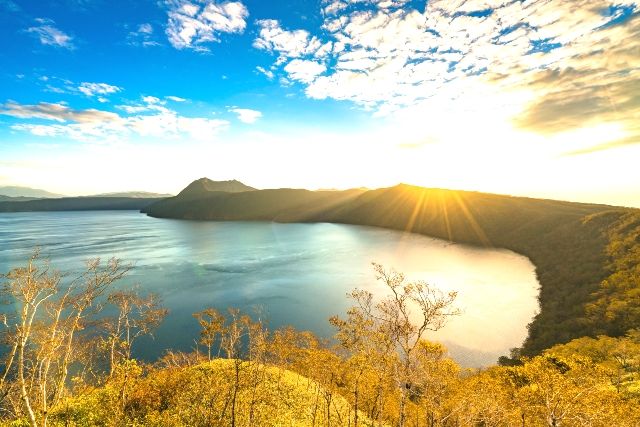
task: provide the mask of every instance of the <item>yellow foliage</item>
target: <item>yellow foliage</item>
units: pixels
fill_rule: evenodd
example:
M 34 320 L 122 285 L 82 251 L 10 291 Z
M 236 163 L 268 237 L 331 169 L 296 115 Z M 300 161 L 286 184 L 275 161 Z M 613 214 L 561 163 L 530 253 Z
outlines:
M 130 393 L 123 402 L 121 396 L 126 369 L 120 369 L 106 386 L 65 402 L 51 417 L 51 426 L 219 426 L 334 426 L 353 425 L 354 413 L 349 403 L 339 395 L 328 396 L 327 391 L 316 382 L 288 370 L 237 360 L 217 359 L 210 362 L 190 367 L 153 370 L 145 377 L 128 376 Z M 360 422 L 363 427 L 372 424 L 361 414 Z M 232 407 L 233 392 L 237 392 L 235 408 Z

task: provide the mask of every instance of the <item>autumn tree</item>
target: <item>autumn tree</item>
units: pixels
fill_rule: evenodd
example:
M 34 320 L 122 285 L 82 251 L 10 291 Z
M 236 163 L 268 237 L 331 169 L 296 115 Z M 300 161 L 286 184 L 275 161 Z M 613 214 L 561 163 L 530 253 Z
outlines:
M 345 352 L 346 363 L 350 372 L 350 389 L 347 393 L 352 396 L 352 400 L 356 414 L 362 409 L 372 419 L 376 419 L 380 421 L 384 413 L 385 403 L 391 394 L 388 389 L 390 375 L 398 361 L 394 340 L 383 325 L 377 325 L 374 318 L 359 307 L 351 307 L 347 312 L 347 319 L 342 319 L 337 316 L 330 318 L 330 323 L 337 329 L 336 338 L 341 347 Z M 357 414 L 354 422 L 357 427 L 358 421 Z
M 420 341 L 428 331 L 436 331 L 442 328 L 450 317 L 460 313 L 453 306 L 456 296 L 456 292 L 445 293 L 423 281 L 407 282 L 404 275 L 393 270 L 388 271 L 381 264 L 373 263 L 376 277 L 390 293 L 376 302 L 372 292 L 365 290 L 355 290 L 349 295 L 357 304 L 349 310 L 346 321 L 334 316 L 331 321 L 338 330 L 338 339 L 348 351 L 364 353 L 364 357 L 370 357 L 370 353 L 378 353 L 376 357 L 389 352 L 395 354 L 395 362 L 389 368 L 400 394 L 397 423 L 401 427 L 405 425 L 407 400 L 416 392 L 417 382 L 415 377 L 417 358 Z
M 546 353 L 564 357 L 575 355 L 586 357 L 606 369 L 609 374 L 611 382 L 618 392 L 626 395 L 638 397 L 637 382 L 640 378 L 640 331 L 630 330 L 626 336 L 617 338 L 605 336 L 600 336 L 596 338 L 586 337 L 579 338 L 562 345 L 557 345 L 546 351 Z
M 421 339 L 415 351 L 415 386 L 411 396 L 420 420 L 416 425 L 422 424 L 428 427 L 444 425 L 460 410 L 460 404 L 450 398 L 460 385 L 460 378 L 461 368 L 452 359 L 448 357 L 446 348 L 440 344 Z
M 623 406 L 624 402 L 616 392 L 607 388 L 608 376 L 606 370 L 583 356 L 572 355 L 568 357 L 560 357 L 549 353 L 526 361 L 522 366 L 506 368 L 506 375 L 511 379 L 510 384 L 515 390 L 515 401 L 526 407 L 524 413 L 529 414 L 529 423 L 557 427 L 563 425 L 622 425 L 615 421 L 617 409 Z
M 162 306 L 159 298 L 156 294 L 150 293 L 144 296 L 136 290 L 120 290 L 108 295 L 108 302 L 115 307 L 117 312 L 116 316 L 103 318 L 103 323 L 106 334 L 105 340 L 109 350 L 109 359 L 110 373 L 112 373 L 118 363 L 131 359 L 132 348 L 135 340 L 144 335 L 150 335 L 161 323 L 169 311 Z
M 609 243 L 606 251 L 609 258 L 608 268 L 612 273 L 602 281 L 594 294 L 591 302 L 586 305 L 586 312 L 591 322 L 591 332 L 611 336 L 622 336 L 630 330 L 639 328 L 640 322 L 640 213 L 631 211 L 623 215 L 608 231 Z
M 207 308 L 192 315 L 197 319 L 197 320 L 201 328 L 200 333 L 200 338 L 198 342 L 206 347 L 208 360 L 210 361 L 212 357 L 212 348 L 214 347 L 221 335 L 225 321 L 224 316 L 214 308 Z
M 235 308 L 228 308 L 226 317 L 221 317 L 212 309 L 208 309 L 208 314 L 196 316 L 204 320 L 201 324 L 202 328 L 201 335 L 208 342 L 213 339 L 219 332 L 220 338 L 220 348 L 222 353 L 231 363 L 228 380 L 231 386 L 221 414 L 221 418 L 229 411 L 231 419 L 230 423 L 232 427 L 236 426 L 238 422 L 238 396 L 247 388 L 252 391 L 252 395 L 249 413 L 249 418 L 253 419 L 253 410 L 259 398 L 257 392 L 264 370 L 264 363 L 268 334 L 260 319 L 255 321 L 248 315 Z
M 7 273 L 1 291 L 13 309 L 8 310 L 3 314 L 4 340 L 8 347 L 7 357 L 2 369 L 0 384 L 4 397 L 11 401 L 9 394 L 18 391 L 20 406 L 13 405 L 17 416 L 25 415 L 32 426 L 46 426 L 50 411 L 65 395 L 71 365 L 80 361 L 77 343 L 82 333 L 86 336 L 89 332 L 87 327 L 91 325 L 102 306 L 99 302 L 113 283 L 124 277 L 131 267 L 113 258 L 105 264 L 98 259 L 88 261 L 84 272 L 74 279 L 70 280 L 51 268 L 48 262 L 41 260 L 37 250 L 24 267 L 16 268 Z

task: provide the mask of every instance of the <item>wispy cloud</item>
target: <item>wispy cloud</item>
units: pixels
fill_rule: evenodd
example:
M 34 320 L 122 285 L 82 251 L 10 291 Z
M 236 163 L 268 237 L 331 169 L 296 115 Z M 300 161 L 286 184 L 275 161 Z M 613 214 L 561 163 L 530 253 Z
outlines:
M 137 26 L 136 30 L 130 31 L 127 35 L 127 43 L 133 46 L 137 46 L 148 47 L 161 45 L 154 38 L 154 29 L 152 24 L 148 23 L 142 23 Z
M 255 110 L 243 108 L 231 108 L 227 111 L 235 113 L 240 121 L 247 124 L 251 124 L 255 123 L 258 119 L 262 117 L 262 112 Z
M 52 20 L 43 18 L 39 18 L 35 20 L 38 25 L 33 26 L 28 28 L 26 31 L 37 36 L 39 40 L 43 45 L 47 45 L 65 48 L 68 49 L 74 49 L 73 38 L 54 26 L 55 22 Z
M 115 120 L 119 117 L 117 114 L 93 109 L 79 110 L 75 110 L 64 104 L 60 103 L 47 103 L 43 102 L 36 105 L 30 105 L 20 104 L 13 101 L 9 101 L 0 107 L 0 114 L 26 119 L 35 118 L 63 122 L 92 123 Z
M 170 96 L 165 96 L 166 99 L 176 102 L 186 102 L 187 100 L 187 99 L 176 96 L 172 96 L 172 95 Z
M 79 91 L 87 96 L 92 97 L 98 95 L 106 95 L 118 92 L 122 90 L 120 87 L 104 83 L 98 83 L 82 82 L 78 88 Z
M 119 92 L 124 91 L 122 87 L 102 82 L 75 82 L 66 78 L 62 78 L 52 75 L 40 75 L 35 79 L 38 84 L 42 86 L 42 91 L 59 94 L 83 95 L 96 100 L 101 103 L 105 103 L 109 102 L 109 96 Z
M 264 75 L 270 80 L 274 79 L 275 75 L 272 70 L 268 70 L 261 66 L 257 66 L 256 69 L 258 72 Z
M 240 2 L 218 2 L 210 0 L 189 1 L 185 0 L 167 0 L 166 3 L 169 7 L 168 16 L 169 17 L 166 32 L 172 46 L 178 49 L 192 49 L 198 51 L 209 51 L 207 44 L 214 42 L 219 42 L 219 33 L 242 33 L 246 27 L 246 19 L 250 13 L 244 4 Z
M 225 120 L 183 116 L 159 103 L 159 98 L 145 97 L 144 104 L 122 108 L 128 115 L 122 115 L 112 112 L 93 109 L 77 110 L 61 103 L 40 103 L 36 105 L 28 105 L 10 101 L 0 107 L 0 114 L 22 119 L 38 119 L 58 122 L 54 124 L 31 123 L 29 122 L 13 124 L 11 128 L 18 131 L 25 131 L 37 136 L 57 137 L 62 136 L 81 141 L 104 142 L 116 141 L 131 135 L 146 137 L 166 138 L 185 137 L 201 140 L 212 140 L 219 132 L 228 128 L 229 122 Z
M 153 96 L 143 96 L 142 98 L 143 102 L 144 102 L 149 105 L 162 105 L 166 103 L 166 102 L 157 97 Z

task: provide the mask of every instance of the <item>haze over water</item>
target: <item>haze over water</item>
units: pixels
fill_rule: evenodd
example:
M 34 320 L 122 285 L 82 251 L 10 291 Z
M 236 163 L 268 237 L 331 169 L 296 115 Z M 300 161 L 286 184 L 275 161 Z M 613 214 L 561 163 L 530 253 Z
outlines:
M 224 311 L 228 306 L 250 311 L 259 307 L 272 328 L 288 324 L 328 337 L 334 333 L 327 320 L 333 314 L 343 315 L 351 303 L 345 294 L 357 286 L 381 295 L 385 288 L 376 281 L 370 263 L 374 261 L 404 273 L 409 280 L 424 280 L 444 290 L 458 290 L 457 306 L 464 311 L 442 330 L 428 338 L 445 342 L 455 360 L 470 366 L 490 364 L 512 347 L 519 346 L 526 335 L 526 327 L 537 310 L 537 282 L 531 261 L 510 251 L 477 248 L 389 230 L 336 224 L 283 224 L 263 222 L 205 222 L 155 219 L 132 211 L 112 212 L 56 212 L 0 214 L 0 273 L 25 263 L 34 246 L 40 246 L 56 268 L 65 271 L 81 271 L 85 260 L 92 257 L 108 258 L 114 256 L 135 264 L 135 268 L 121 285 L 130 286 L 138 282 L 141 289 L 159 294 L 170 312 L 153 340 L 140 341 L 134 351 L 138 357 L 154 359 L 166 349 L 191 350 L 198 335 L 198 326 L 191 314 L 210 305 Z

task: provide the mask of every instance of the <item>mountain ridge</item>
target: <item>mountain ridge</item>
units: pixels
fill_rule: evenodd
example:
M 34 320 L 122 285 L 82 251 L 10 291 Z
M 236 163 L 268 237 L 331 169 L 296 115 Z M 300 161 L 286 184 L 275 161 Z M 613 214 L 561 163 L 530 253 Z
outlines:
M 200 197 L 213 192 L 217 192 L 236 193 L 250 191 L 254 191 L 257 189 L 246 185 L 236 179 L 224 181 L 215 181 L 205 177 L 203 177 L 192 182 L 181 191 L 176 197 Z
M 65 197 L 64 195 L 50 192 L 45 190 L 28 187 L 20 186 L 0 186 L 0 195 L 11 197 L 17 197 L 40 198 L 58 198 Z

